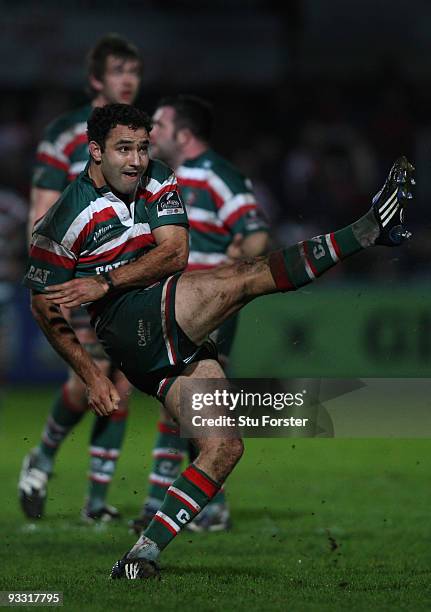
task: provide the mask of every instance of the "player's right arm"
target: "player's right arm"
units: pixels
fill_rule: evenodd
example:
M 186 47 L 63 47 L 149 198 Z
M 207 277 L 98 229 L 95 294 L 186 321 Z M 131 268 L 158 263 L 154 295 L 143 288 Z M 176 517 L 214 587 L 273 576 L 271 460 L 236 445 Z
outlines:
M 27 230 L 28 243 L 30 244 L 33 229 L 36 222 L 43 217 L 46 213 L 59 198 L 61 194 L 59 190 L 42 188 L 33 186 L 31 190 L 30 199 L 30 205 Z
M 48 301 L 46 291 L 49 285 L 74 279 L 79 253 L 78 249 L 71 249 L 65 237 L 77 214 L 74 198 L 79 196 L 72 194 L 61 205 L 52 208 L 38 225 L 35 233 L 33 233 L 28 263 L 23 283 L 32 290 L 31 307 L 34 317 L 49 341 L 57 352 L 74 370 L 87 386 L 90 407 L 99 415 L 108 415 L 117 409 L 119 398 L 111 382 L 103 375 L 79 341 L 58 307 Z
M 83 381 L 87 387 L 89 407 L 100 416 L 106 416 L 118 409 L 119 396 L 114 386 L 108 378 L 102 373 L 78 340 L 73 330 L 63 316 L 59 307 L 49 302 L 44 294 L 33 291 L 31 299 L 31 310 L 35 319 L 50 343 L 56 351 L 73 369 Z
M 36 152 L 36 162 L 33 169 L 28 226 L 28 242 L 30 243 L 31 236 L 35 223 L 43 217 L 58 199 L 68 184 L 68 177 L 71 161 L 63 146 L 65 130 L 69 127 L 65 122 L 63 117 L 52 122 L 45 130 Z

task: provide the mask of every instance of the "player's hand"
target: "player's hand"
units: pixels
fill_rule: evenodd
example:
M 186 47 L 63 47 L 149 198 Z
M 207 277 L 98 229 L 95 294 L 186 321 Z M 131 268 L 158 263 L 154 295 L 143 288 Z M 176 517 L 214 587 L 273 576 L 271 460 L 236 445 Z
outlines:
M 226 251 L 226 255 L 232 260 L 236 260 L 244 257 L 244 254 L 242 246 L 244 241 L 244 236 L 239 233 L 234 235 L 233 239 Z
M 47 299 L 58 305 L 61 305 L 70 308 L 76 307 L 88 302 L 92 302 L 105 296 L 109 289 L 108 284 L 102 275 L 90 276 L 92 277 L 74 279 L 61 284 L 48 286 L 45 290 Z
M 118 409 L 120 397 L 113 383 L 106 377 L 102 375 L 96 379 L 91 383 L 87 383 L 88 406 L 92 410 L 99 416 L 108 416 Z

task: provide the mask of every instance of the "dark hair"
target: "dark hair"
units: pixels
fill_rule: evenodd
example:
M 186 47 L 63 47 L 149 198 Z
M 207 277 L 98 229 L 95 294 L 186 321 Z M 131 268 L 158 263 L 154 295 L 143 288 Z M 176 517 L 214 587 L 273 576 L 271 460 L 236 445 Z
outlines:
M 133 106 L 125 104 L 111 104 L 101 107 L 96 107 L 93 111 L 87 123 L 87 133 L 88 141 L 94 141 L 98 143 L 103 151 L 105 147 L 106 140 L 110 131 L 118 125 L 127 126 L 134 130 L 141 128 L 145 128 L 149 134 L 152 128 L 152 123 L 150 117 L 143 111 Z
M 175 116 L 174 121 L 176 130 L 188 128 L 192 133 L 196 137 L 207 142 L 211 136 L 213 121 L 212 105 L 205 100 L 194 95 L 182 94 L 175 96 L 170 96 L 162 98 L 156 107 L 169 106 L 175 110 Z
M 87 72 L 88 77 L 92 76 L 101 81 L 105 73 L 107 57 L 111 55 L 124 60 L 134 60 L 138 61 L 142 71 L 142 59 L 137 47 L 125 39 L 121 38 L 118 34 L 110 33 L 99 39 L 94 46 L 88 53 L 86 60 Z M 91 93 L 95 93 L 90 86 L 88 86 Z

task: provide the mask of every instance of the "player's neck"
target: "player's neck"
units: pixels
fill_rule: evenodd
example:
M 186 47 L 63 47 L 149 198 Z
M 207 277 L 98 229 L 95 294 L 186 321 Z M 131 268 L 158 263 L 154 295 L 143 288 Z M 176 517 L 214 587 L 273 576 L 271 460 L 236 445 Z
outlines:
M 107 184 L 101 169 L 100 165 L 98 165 L 91 160 L 88 172 L 89 176 L 93 182 L 96 188 L 100 189 Z
M 192 140 L 186 145 L 182 151 L 180 156 L 179 161 L 176 166 L 177 167 L 181 165 L 186 161 L 195 159 L 204 153 L 209 149 L 209 144 L 205 142 L 197 140 Z
M 102 94 L 104 93 L 100 93 L 95 97 L 93 98 L 91 104 L 94 108 L 98 107 L 102 107 L 110 103 L 108 99 Z
M 112 188 L 107 182 L 105 178 L 99 165 L 91 161 L 88 174 L 97 189 L 100 189 L 107 185 L 108 185 L 113 194 L 119 199 L 123 201 L 128 206 L 134 198 L 134 195 L 122 194 Z

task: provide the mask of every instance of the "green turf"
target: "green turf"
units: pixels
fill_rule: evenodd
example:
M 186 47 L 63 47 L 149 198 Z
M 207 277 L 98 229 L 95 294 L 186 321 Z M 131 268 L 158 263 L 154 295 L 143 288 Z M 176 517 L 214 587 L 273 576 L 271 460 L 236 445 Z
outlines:
M 97 529 L 80 525 L 79 512 L 85 492 L 86 446 L 91 414 L 65 444 L 58 458 L 55 476 L 50 483 L 46 519 L 33 524 L 24 520 L 17 505 L 16 482 L 22 456 L 37 440 L 51 396 L 51 391 L 30 390 L 24 391 L 10 390 L 4 399 L 1 415 L 1 490 L 0 523 L 2 527 L 0 590 L 63 590 L 66 609 L 108 611 L 156 610 L 430 610 L 431 544 L 429 527 L 431 479 L 431 440 L 247 440 L 245 456 L 227 485 L 235 523 L 231 534 L 180 535 L 164 553 L 162 582 L 108 581 L 111 564 L 134 542 L 124 524 Z M 156 415 L 155 404 L 137 394 L 134 398 L 127 440 L 109 499 L 128 517 L 135 516 L 144 495 Z

